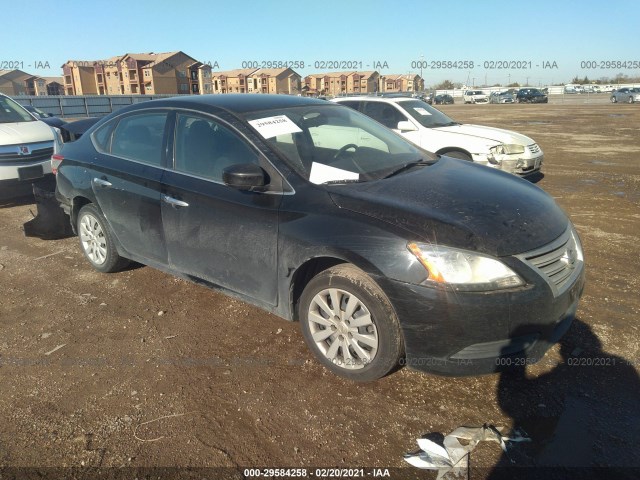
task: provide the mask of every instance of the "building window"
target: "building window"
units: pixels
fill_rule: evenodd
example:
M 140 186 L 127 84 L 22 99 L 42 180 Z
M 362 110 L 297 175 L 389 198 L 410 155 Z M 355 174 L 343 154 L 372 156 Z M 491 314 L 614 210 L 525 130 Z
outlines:
M 180 91 L 183 92 L 188 92 L 188 85 L 186 84 L 180 84 Z
M 150 74 L 149 70 L 145 70 L 144 72 L 144 76 L 147 77 L 151 76 L 150 75 Z

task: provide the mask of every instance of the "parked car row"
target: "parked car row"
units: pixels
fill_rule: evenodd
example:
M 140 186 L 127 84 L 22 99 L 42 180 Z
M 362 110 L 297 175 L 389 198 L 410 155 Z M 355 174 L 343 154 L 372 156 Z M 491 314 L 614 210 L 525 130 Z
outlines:
M 327 101 L 293 96 L 228 94 L 168 98 L 130 105 L 101 119 L 72 142 L 62 143 L 62 135 L 56 135 L 54 162 L 57 196 L 89 264 L 99 272 L 115 272 L 135 260 L 240 298 L 291 321 L 299 321 L 305 341 L 320 363 L 336 374 L 358 381 L 376 380 L 402 363 L 418 369 L 442 374 L 469 375 L 495 371 L 510 363 L 498 358 L 538 360 L 572 323 L 584 284 L 584 260 L 579 237 L 567 216 L 543 190 L 507 171 L 524 174 L 524 165 L 539 169 L 543 153 L 533 140 L 510 131 L 457 123 L 419 99 L 407 97 L 345 97 Z M 24 108 L 8 103 L 7 122 L 30 122 Z M 439 138 L 459 148 L 431 154 Z

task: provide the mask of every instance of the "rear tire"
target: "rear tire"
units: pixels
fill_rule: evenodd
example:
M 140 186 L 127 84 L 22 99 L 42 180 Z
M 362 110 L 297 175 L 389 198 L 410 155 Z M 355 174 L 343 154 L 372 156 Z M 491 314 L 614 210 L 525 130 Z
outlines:
M 615 96 L 612 96 L 610 99 L 611 103 L 617 103 L 617 100 Z
M 367 275 L 361 270 L 351 264 L 341 264 L 319 273 L 308 283 L 303 292 L 298 305 L 298 312 L 303 334 L 309 348 L 324 366 L 337 375 L 359 382 L 373 381 L 384 376 L 397 366 L 400 359 L 404 353 L 404 342 L 398 319 L 387 297 L 380 287 Z
M 80 241 L 81 248 L 86 258 L 97 271 L 104 273 L 117 272 L 129 264 L 129 260 L 121 257 L 117 252 L 113 238 L 106 221 L 99 209 L 93 204 L 87 204 L 81 208 L 78 215 L 77 222 L 77 230 Z

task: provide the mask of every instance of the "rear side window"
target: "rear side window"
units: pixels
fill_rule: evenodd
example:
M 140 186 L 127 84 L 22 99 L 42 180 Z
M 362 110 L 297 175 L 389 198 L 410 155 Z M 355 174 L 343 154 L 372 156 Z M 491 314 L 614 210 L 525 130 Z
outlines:
M 164 132 L 167 116 L 166 112 L 148 112 L 125 117 L 120 120 L 115 128 L 111 141 L 110 154 L 156 166 L 162 166 L 162 149 Z M 96 134 L 95 141 L 99 141 Z

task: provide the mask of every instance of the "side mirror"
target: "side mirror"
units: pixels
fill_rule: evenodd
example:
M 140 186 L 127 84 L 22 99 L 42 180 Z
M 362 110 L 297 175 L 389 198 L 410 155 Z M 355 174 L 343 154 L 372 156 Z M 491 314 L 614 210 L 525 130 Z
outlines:
M 227 185 L 233 188 L 244 191 L 249 191 L 257 187 L 264 187 L 267 174 L 260 166 L 252 163 L 248 163 L 246 164 L 237 164 L 229 166 L 223 170 L 223 182 Z
M 417 131 L 418 129 L 414 124 L 409 121 L 400 121 L 399 123 L 398 121 L 397 129 L 404 132 L 409 131 Z

